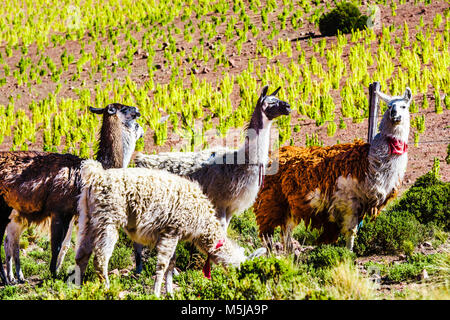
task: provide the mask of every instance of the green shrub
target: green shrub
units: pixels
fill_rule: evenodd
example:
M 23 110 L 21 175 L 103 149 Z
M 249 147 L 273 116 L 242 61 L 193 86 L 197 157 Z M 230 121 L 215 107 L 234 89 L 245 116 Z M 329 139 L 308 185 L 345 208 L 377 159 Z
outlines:
M 329 245 L 320 245 L 312 250 L 309 255 L 306 262 L 315 268 L 325 268 L 334 267 L 341 263 L 346 261 L 355 259 L 355 254 L 346 248 Z
M 222 299 L 229 300 L 252 299 L 287 299 L 292 298 L 295 293 L 299 282 L 306 273 L 304 269 L 298 266 L 294 266 L 290 258 L 279 258 L 273 256 L 266 258 L 259 258 L 247 261 L 242 264 L 239 269 L 230 267 L 226 269 L 221 266 L 215 266 L 212 270 L 212 280 L 205 279 L 200 271 L 188 270 L 177 277 L 177 282 L 181 289 L 174 293 L 174 299 Z
M 109 270 L 119 269 L 120 270 L 131 266 L 132 262 L 131 258 L 133 254 L 133 246 L 131 241 L 125 233 L 121 229 L 119 232 L 119 239 L 117 242 L 110 260 L 109 263 Z
M 392 210 L 403 211 L 407 211 L 417 219 L 421 224 L 433 224 L 447 231 L 450 230 L 450 183 L 441 181 L 439 178 L 438 170 L 435 164 L 435 169 L 420 177 L 416 181 L 413 185 L 392 208 Z
M 329 36 L 336 35 L 339 31 L 344 34 L 351 33 L 352 30 L 362 30 L 367 26 L 367 22 L 368 16 L 362 15 L 358 7 L 353 4 L 349 2 L 342 2 L 337 4 L 336 8 L 332 10 L 328 13 L 322 15 L 319 20 L 319 29 L 322 35 Z
M 252 209 L 250 209 L 243 212 L 242 214 L 233 216 L 230 222 L 229 233 L 232 239 L 238 240 L 239 244 L 245 247 L 252 247 L 250 248 L 261 247 L 262 243 L 259 237 L 259 229 L 257 224 L 255 215 Z
M 314 228 L 305 225 L 304 221 L 302 221 L 293 229 L 292 233 L 292 237 L 296 240 L 301 244 L 308 245 L 313 245 L 317 244 L 317 241 L 321 233 L 321 230 Z
M 355 242 L 354 251 L 358 256 L 374 254 L 392 254 L 400 252 L 406 248 L 410 251 L 407 247 L 409 241 L 409 246 L 413 245 L 415 247 L 419 242 L 424 240 L 425 232 L 425 227 L 420 224 L 409 212 L 401 211 L 390 211 L 381 214 L 376 220 L 364 223 L 358 232 Z
M 397 282 L 416 279 L 421 273 L 425 268 L 430 276 L 443 269 L 448 269 L 448 265 L 449 259 L 447 255 L 439 254 L 434 254 L 426 255 L 417 253 L 412 255 L 408 258 L 406 262 L 400 264 L 396 264 L 388 268 L 386 278 L 388 281 Z M 448 276 L 448 270 L 447 273 Z

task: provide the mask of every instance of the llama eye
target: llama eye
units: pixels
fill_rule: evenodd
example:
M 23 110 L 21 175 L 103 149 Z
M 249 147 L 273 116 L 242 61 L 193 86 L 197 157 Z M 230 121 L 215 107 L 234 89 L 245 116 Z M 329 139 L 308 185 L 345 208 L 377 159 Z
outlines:
M 403 109 L 405 109 L 407 107 L 403 105 L 403 106 L 400 107 Z

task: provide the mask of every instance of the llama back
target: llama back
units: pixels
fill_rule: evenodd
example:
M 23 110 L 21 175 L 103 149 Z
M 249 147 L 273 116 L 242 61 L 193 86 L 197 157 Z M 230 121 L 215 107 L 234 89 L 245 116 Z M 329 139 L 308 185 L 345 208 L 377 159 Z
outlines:
M 183 229 L 196 231 L 199 227 L 206 225 L 202 220 L 206 216 L 215 219 L 213 206 L 206 196 L 202 192 L 198 184 L 187 179 L 164 171 L 140 168 L 114 169 L 103 170 L 100 164 L 95 161 L 89 160 L 83 163 L 82 178 L 84 185 L 83 190 L 87 190 L 85 196 L 95 204 L 95 208 L 90 207 L 92 219 L 112 219 L 131 233 L 136 231 L 137 238 L 142 230 L 137 230 L 139 225 L 145 225 L 145 233 L 156 232 L 166 227 L 180 225 Z M 99 221 L 94 223 L 104 223 Z
M 166 152 L 153 155 L 147 155 L 140 153 L 136 154 L 135 160 L 134 160 L 137 167 L 142 167 L 152 169 L 161 169 L 178 175 L 187 176 L 197 171 L 204 165 L 213 163 L 215 160 L 215 156 L 225 153 L 229 150 L 225 148 L 220 147 L 212 149 L 205 150 L 198 152 Z

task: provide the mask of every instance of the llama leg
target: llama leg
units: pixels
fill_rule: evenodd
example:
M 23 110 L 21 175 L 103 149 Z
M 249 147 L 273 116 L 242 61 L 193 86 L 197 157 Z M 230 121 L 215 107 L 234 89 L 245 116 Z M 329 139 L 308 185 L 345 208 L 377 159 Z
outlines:
M 218 218 L 221 225 L 225 232 L 226 234 L 228 226 L 227 220 L 227 217 L 226 208 L 218 208 L 216 212 L 216 217 Z
M 12 260 L 14 259 L 14 262 L 16 270 L 16 275 L 19 283 L 23 283 L 25 281 L 21 270 L 20 263 L 20 237 L 24 229 L 24 225 L 14 218 L 7 226 L 7 236 L 5 242 L 5 254 L 7 270 L 7 278 L 10 283 L 14 283 L 15 281 L 12 264 L 13 264 Z
M 166 289 L 166 293 L 172 295 L 173 293 L 173 275 L 175 266 L 176 258 L 176 253 L 175 251 L 169 263 L 168 269 L 166 273 L 165 280 Z
M 74 223 L 75 219 L 75 215 L 70 222 L 69 227 L 69 228 L 65 237 L 62 244 L 57 260 L 56 269 L 56 273 L 59 270 L 64 260 L 64 258 L 70 246 L 72 233 Z
M 156 246 L 157 254 L 156 276 L 154 288 L 154 293 L 158 298 L 160 295 L 161 287 L 164 276 L 169 265 L 171 259 L 172 259 L 175 252 L 179 237 L 175 235 L 165 234 L 161 236 Z
M 51 245 L 52 255 L 50 265 L 50 270 L 53 277 L 56 277 L 57 263 L 58 258 L 61 250 L 62 245 L 67 234 L 69 227 L 71 221 L 73 216 L 68 214 L 64 215 L 64 214 L 57 212 L 53 212 L 51 218 L 52 216 L 51 223 Z
M 78 239 L 79 243 L 75 258 L 77 267 L 79 270 L 79 274 L 78 272 L 79 279 L 75 279 L 77 284 L 81 284 L 84 278 L 84 275 L 92 253 L 93 249 L 93 241 L 91 237 L 87 236 L 83 239 Z
M 9 217 L 12 210 L 11 208 L 7 206 L 3 199 L 4 198 L 0 198 L 0 247 L 3 242 L 4 235 L 8 224 L 10 221 Z M 7 279 L 3 265 L 2 260 L 0 254 L 0 283 L 2 283 L 6 285 L 8 284 Z
M 294 225 L 289 221 L 288 221 L 282 230 L 282 235 L 281 233 L 283 244 L 284 244 L 284 248 L 286 252 L 293 252 L 292 232 Z
M 144 246 L 141 244 L 134 242 L 133 245 L 135 257 L 135 261 L 136 265 L 135 272 L 136 274 L 140 274 L 141 273 L 143 268 L 142 257 L 142 251 Z
M 345 234 L 346 242 L 346 248 L 350 250 L 351 251 L 353 251 L 354 241 L 356 236 L 357 228 L 358 227 L 356 227 L 351 230 L 350 230 Z
M 105 286 L 109 289 L 108 264 L 111 257 L 116 243 L 119 237 L 118 229 L 115 225 L 111 224 L 99 227 L 100 230 L 96 230 L 96 235 L 94 239 L 94 265 L 96 272 L 100 279 L 105 280 Z
M 346 218 L 348 217 L 344 217 L 344 226 L 343 231 L 346 241 L 346 248 L 350 250 L 351 251 L 353 251 L 354 242 L 357 231 L 358 219 L 358 214 L 353 214 L 355 215 L 351 215 L 347 220 Z
M 226 210 L 225 217 L 226 215 L 226 220 L 225 231 L 227 234 L 227 230 L 230 222 L 233 215 L 233 212 L 229 209 L 231 208 L 227 208 Z

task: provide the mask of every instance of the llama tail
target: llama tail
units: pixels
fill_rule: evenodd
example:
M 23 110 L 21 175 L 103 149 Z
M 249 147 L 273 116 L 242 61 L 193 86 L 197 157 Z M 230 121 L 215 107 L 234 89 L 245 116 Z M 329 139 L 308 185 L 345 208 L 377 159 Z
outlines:
M 92 185 L 92 184 L 96 177 L 102 174 L 104 170 L 101 163 L 97 161 L 93 160 L 84 160 L 81 165 L 81 175 L 82 185 L 83 189 L 84 187 Z
M 151 155 L 147 155 L 140 153 L 137 154 L 135 158 L 135 163 L 137 167 L 142 167 L 152 169 L 162 169 L 175 174 L 185 176 L 190 174 L 200 169 L 204 164 L 214 163 L 216 157 L 223 154 L 228 151 L 228 149 L 222 148 L 216 148 L 214 149 L 210 149 L 197 152 L 168 152 Z

